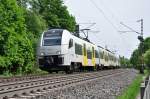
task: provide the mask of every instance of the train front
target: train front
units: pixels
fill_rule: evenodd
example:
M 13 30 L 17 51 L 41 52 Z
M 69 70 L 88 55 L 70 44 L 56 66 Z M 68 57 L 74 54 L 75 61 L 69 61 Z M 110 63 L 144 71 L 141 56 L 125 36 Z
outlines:
M 38 61 L 39 67 L 43 70 L 50 71 L 63 69 L 62 70 L 66 69 L 65 68 L 65 66 L 63 66 L 64 62 L 64 57 L 63 57 L 61 48 L 63 47 L 62 44 L 62 39 L 63 31 L 65 30 L 61 29 L 53 29 L 49 30 L 43 33 L 41 37 L 40 43 L 37 50 Z

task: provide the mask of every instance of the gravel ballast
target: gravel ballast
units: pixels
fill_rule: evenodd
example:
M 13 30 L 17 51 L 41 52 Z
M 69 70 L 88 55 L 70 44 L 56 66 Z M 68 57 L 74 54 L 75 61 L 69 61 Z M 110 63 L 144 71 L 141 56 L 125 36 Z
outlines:
M 63 87 L 63 88 L 58 89 L 49 91 L 50 92 L 45 93 L 45 96 L 41 96 L 36 99 L 116 99 L 116 96 L 120 95 L 127 86 L 132 83 L 132 82 L 138 74 L 138 71 L 137 71 L 133 69 L 125 69 L 126 73 L 124 73 L 117 75 L 109 77 L 103 78 L 98 79 L 90 81 L 77 84 Z

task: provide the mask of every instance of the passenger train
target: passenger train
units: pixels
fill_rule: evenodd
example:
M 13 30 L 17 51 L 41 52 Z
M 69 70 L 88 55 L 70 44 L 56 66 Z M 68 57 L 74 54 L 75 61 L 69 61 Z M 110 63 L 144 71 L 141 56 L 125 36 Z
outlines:
M 62 70 L 66 72 L 67 73 L 72 73 L 73 71 L 92 70 L 99 70 L 105 68 L 110 68 L 108 67 L 114 68 L 119 66 L 120 64 L 119 59 L 115 54 L 108 50 L 102 47 L 96 45 L 88 41 L 76 36 L 72 33 L 67 30 L 63 29 L 51 29 L 42 33 L 41 37 L 40 42 L 37 49 L 37 61 L 39 65 L 40 68 L 49 72 Z

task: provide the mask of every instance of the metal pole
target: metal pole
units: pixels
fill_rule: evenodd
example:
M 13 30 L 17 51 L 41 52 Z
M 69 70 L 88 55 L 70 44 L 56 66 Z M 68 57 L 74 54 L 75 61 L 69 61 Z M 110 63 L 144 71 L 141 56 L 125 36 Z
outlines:
M 141 35 L 143 38 L 143 19 L 141 19 Z
M 144 71 L 144 59 L 143 54 L 144 48 L 143 50 L 144 46 L 143 41 L 144 43 L 143 36 L 143 19 L 139 20 L 136 22 L 141 22 L 141 33 L 139 37 L 137 38 L 140 40 L 141 46 L 141 64 L 140 73 L 142 73 L 143 75 Z
M 141 83 L 140 89 L 140 93 L 141 99 L 143 99 L 145 90 L 145 83 Z
M 142 43 L 142 49 L 141 47 L 142 53 L 142 73 L 144 73 L 144 55 L 143 57 L 144 49 L 144 44 L 143 38 L 141 43 Z M 143 19 L 141 19 L 141 33 L 142 39 L 143 37 Z

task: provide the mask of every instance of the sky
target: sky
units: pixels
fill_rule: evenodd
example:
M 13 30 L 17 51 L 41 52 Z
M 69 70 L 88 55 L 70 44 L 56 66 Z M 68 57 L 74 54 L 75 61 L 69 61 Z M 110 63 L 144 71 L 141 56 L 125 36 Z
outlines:
M 103 47 L 107 47 L 110 50 L 116 52 L 117 56 L 118 55 L 124 56 L 129 59 L 132 53 L 138 46 L 139 42 L 137 38 L 138 34 L 134 32 L 129 32 L 123 33 L 119 31 L 130 31 L 129 29 L 120 24 L 120 22 L 122 22 L 136 31 L 139 32 L 141 31 L 141 23 L 136 21 L 142 19 L 144 20 L 144 29 L 143 34 L 144 32 L 144 38 L 150 36 L 150 0 L 64 0 L 64 4 L 68 7 L 69 12 L 75 17 L 76 21 L 80 26 L 80 30 L 88 27 L 93 23 L 94 24 L 91 28 L 90 26 L 91 33 L 90 31 L 89 34 L 89 40 L 94 43 Z M 96 32 L 92 32 L 93 31 L 98 31 Z

